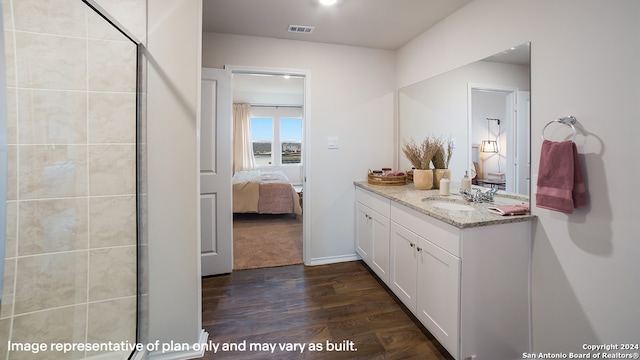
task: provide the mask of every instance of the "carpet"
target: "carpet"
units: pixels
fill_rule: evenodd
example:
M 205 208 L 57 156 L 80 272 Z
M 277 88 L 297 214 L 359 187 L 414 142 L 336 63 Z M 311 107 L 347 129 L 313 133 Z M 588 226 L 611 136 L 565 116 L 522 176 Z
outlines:
M 253 214 L 234 214 L 233 229 L 234 270 L 250 269 L 291 265 L 303 263 L 302 254 L 303 223 L 302 219 L 289 214 L 283 215 Z

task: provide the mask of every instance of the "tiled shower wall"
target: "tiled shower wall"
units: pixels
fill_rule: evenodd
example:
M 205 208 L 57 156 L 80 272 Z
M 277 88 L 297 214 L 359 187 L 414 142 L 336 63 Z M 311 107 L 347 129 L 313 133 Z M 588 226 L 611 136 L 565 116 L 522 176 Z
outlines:
M 101 343 L 127 341 L 135 344 L 136 318 L 136 46 L 79 0 L 2 0 L 6 51 L 9 120 L 8 133 L 8 155 L 7 224 L 4 285 L 0 317 L 0 359 L 81 359 L 94 354 L 81 352 L 61 353 L 7 352 L 7 339 L 15 343 Z

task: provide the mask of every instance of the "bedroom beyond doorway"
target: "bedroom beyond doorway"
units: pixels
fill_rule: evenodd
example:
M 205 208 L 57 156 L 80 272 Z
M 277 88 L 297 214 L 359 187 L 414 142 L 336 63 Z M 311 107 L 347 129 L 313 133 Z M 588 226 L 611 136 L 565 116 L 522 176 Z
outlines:
M 305 181 L 305 160 L 307 156 L 304 151 L 305 127 L 306 71 L 296 70 L 239 68 L 232 66 L 226 66 L 232 73 L 232 94 L 234 106 L 249 105 L 250 113 L 249 136 L 244 135 L 240 140 L 234 135 L 234 155 L 238 148 L 242 148 L 242 167 L 238 167 L 239 162 L 234 160 L 234 180 L 237 174 L 248 172 L 258 172 L 262 180 L 260 188 L 265 190 L 265 197 L 259 190 L 259 209 L 247 209 L 243 207 L 236 207 L 235 200 L 240 190 L 234 184 L 233 244 L 234 270 L 272 267 L 304 263 L 305 226 L 302 214 L 302 194 Z M 275 213 L 286 212 L 282 209 L 272 209 L 265 205 L 274 196 L 267 196 L 266 191 L 275 191 L 275 184 L 267 190 L 263 177 L 272 172 L 281 172 L 287 178 L 294 196 L 294 208 L 291 214 L 271 215 Z M 245 153 L 250 153 L 254 159 L 253 163 L 244 161 Z M 241 159 L 235 155 L 233 159 Z
M 234 214 L 233 228 L 234 238 L 234 270 L 240 270 L 300 264 L 303 263 L 302 243 L 303 235 L 302 218 L 293 214 L 280 214 L 276 215 L 266 214 Z

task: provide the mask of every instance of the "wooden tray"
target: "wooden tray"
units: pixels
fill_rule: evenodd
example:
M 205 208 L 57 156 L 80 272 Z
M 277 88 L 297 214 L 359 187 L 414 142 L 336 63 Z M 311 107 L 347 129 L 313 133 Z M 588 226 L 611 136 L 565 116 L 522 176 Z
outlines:
M 406 184 L 406 175 L 394 176 L 388 176 L 379 174 L 375 174 L 369 169 L 368 178 L 368 182 L 369 184 L 389 186 L 398 186 Z
M 409 183 L 413 183 L 413 172 L 409 173 L 410 172 L 406 172 L 406 176 L 408 184 Z

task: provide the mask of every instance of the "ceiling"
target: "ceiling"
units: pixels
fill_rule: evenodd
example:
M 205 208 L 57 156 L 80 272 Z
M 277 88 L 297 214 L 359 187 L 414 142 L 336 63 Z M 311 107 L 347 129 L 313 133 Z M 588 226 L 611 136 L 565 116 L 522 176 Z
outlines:
M 339 0 L 334 7 L 326 7 L 319 4 L 317 0 L 203 0 L 203 31 L 208 32 L 277 38 L 392 50 L 396 50 L 472 1 L 473 0 Z M 273 103 L 297 105 L 302 102 L 301 85 L 296 81 L 286 80 L 279 76 L 234 76 L 234 101 L 256 103 Z M 529 63 L 528 45 L 501 52 L 485 60 L 521 64 Z M 312 34 L 291 33 L 287 31 L 290 25 L 315 26 Z M 266 99 L 263 95 L 269 93 L 273 100 Z
M 381 49 L 396 50 L 473 0 L 338 0 L 337 4 L 331 7 L 320 5 L 317 0 L 203 0 L 203 31 L 208 32 L 266 37 L 356 46 Z M 309 34 L 288 32 L 289 25 L 311 26 L 316 28 Z
M 294 77 L 286 78 L 282 76 L 246 74 L 233 74 L 233 103 L 248 103 L 256 105 L 302 106 L 304 103 L 304 79 L 301 77 Z

